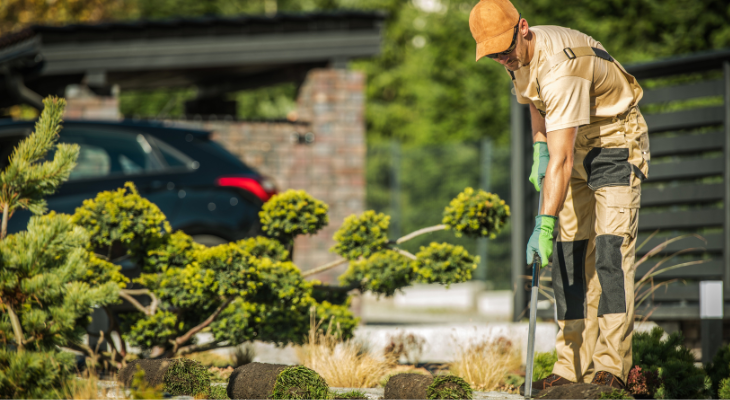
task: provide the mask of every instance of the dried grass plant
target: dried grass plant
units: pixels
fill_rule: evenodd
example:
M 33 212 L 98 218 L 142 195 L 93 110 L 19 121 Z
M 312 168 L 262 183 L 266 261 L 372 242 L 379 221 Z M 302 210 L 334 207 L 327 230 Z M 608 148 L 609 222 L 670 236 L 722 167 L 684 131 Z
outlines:
M 504 386 L 506 375 L 521 368 L 521 356 L 520 349 L 509 340 L 503 337 L 494 340 L 474 340 L 464 343 L 456 342 L 457 354 L 454 362 L 449 365 L 451 373 L 464 379 L 476 390 L 490 391 Z
M 301 364 L 319 373 L 331 387 L 364 388 L 376 387 L 383 376 L 387 375 L 394 365 L 386 360 L 376 357 L 360 343 L 351 340 L 341 341 L 339 335 L 335 331 L 336 327 L 329 324 L 327 330 L 323 333 L 320 329 L 322 322 L 316 323 L 314 315 L 310 313 L 310 328 L 306 344 L 296 349 L 297 355 Z

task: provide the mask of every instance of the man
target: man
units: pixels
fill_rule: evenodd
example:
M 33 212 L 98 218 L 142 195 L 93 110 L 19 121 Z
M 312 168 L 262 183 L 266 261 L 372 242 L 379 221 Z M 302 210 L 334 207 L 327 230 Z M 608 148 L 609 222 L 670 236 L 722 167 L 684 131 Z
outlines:
M 632 362 L 632 340 L 634 310 L 634 263 L 640 199 L 640 184 L 648 176 L 649 146 L 647 126 L 637 106 L 643 92 L 636 80 L 596 40 L 578 31 L 556 26 L 530 27 L 508 0 L 481 0 L 470 13 L 470 28 L 476 43 L 476 60 L 486 56 L 503 65 L 511 77 L 517 101 L 530 107 L 534 154 L 530 180 L 538 191 L 542 190 L 543 201 L 527 250 L 527 264 L 537 253 L 544 268 L 553 254 L 552 275 L 559 325 L 556 347 L 558 359 L 550 376 L 533 384 L 533 394 L 552 386 L 584 382 L 624 388 Z M 560 221 L 557 241 L 553 246 L 553 233 L 556 221 Z

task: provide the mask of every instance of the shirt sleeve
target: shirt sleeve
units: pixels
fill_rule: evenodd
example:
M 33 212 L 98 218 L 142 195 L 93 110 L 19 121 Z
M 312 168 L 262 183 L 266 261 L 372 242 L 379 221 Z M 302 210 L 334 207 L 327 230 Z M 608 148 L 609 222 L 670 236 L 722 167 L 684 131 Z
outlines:
M 547 132 L 589 124 L 590 122 L 590 91 L 591 83 L 589 80 L 576 76 L 563 76 L 551 82 L 541 89 L 541 96 L 545 104 L 546 110 L 545 122 Z

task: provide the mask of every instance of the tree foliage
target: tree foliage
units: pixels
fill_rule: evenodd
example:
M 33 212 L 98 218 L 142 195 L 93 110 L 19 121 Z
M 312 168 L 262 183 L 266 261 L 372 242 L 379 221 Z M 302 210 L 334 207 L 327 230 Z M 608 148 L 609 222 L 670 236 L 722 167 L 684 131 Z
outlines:
M 463 234 L 472 237 L 488 237 L 494 239 L 501 231 L 510 215 L 510 207 L 495 194 L 470 188 L 466 189 L 453 199 L 444 211 L 443 223 L 453 230 L 457 237 Z
M 365 212 L 359 216 L 353 215 L 346 217 L 342 226 L 334 235 L 334 239 L 337 243 L 332 250 L 344 258 L 352 261 L 362 257 L 367 257 L 383 249 L 388 242 L 388 229 L 390 217 L 384 214 L 375 212 L 371 210 Z
M 14 149 L 8 166 L 0 175 L 1 184 L 0 203 L 3 207 L 0 249 L 0 343 L 0 398 L 17 398 L 66 397 L 74 366 L 72 354 L 59 351 L 59 346 L 82 348 L 81 338 L 93 307 L 102 307 L 117 301 L 119 289 L 126 279 L 119 272 L 119 267 L 95 256 L 89 250 L 90 235 L 84 228 L 73 224 L 71 216 L 53 213 L 41 215 L 45 210 L 44 196 L 53 193 L 68 176 L 76 162 L 78 146 L 56 144 L 65 102 L 61 99 L 47 98 L 44 102 L 45 107 L 35 127 L 34 132 Z M 25 230 L 5 237 L 5 228 L 13 210 L 21 207 L 30 209 L 35 215 L 30 220 Z M 52 161 L 45 160 L 48 153 L 55 150 Z
M 260 217 L 263 233 L 288 245 L 295 236 L 315 233 L 328 224 L 328 205 L 314 198 L 304 191 L 291 189 L 273 197 L 263 205 Z

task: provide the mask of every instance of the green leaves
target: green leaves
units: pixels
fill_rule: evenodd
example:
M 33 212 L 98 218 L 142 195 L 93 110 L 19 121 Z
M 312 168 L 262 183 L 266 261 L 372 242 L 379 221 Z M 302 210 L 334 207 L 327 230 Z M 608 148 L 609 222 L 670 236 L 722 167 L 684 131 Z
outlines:
M 143 319 L 139 319 L 124 336 L 124 339 L 128 340 L 132 345 L 139 346 L 144 350 L 148 350 L 157 345 L 163 343 L 167 343 L 171 340 L 175 339 L 183 328 L 178 321 L 178 316 L 170 311 L 159 311 L 153 315 Z
M 464 234 L 470 237 L 487 237 L 494 239 L 500 233 L 510 214 L 510 207 L 497 195 L 480 190 L 476 191 L 469 187 L 454 198 L 444 210 L 443 224 L 447 225 L 454 233 L 458 237 Z
M 297 235 L 308 234 L 314 234 L 328 224 L 328 205 L 314 198 L 302 190 L 289 190 L 281 194 L 275 195 L 263 205 L 262 210 L 259 214 L 263 230 L 268 236 L 287 244 Z
M 392 296 L 397 290 L 410 285 L 417 276 L 415 263 L 411 260 L 400 254 L 391 250 L 387 250 L 373 254 L 367 259 L 351 262 L 349 268 L 340 278 L 341 283 L 346 286 L 360 286 L 364 290 L 368 290 L 380 295 Z
M 13 307 L 17 314 L 23 330 L 23 339 L 29 343 L 29 349 L 48 350 L 77 341 L 84 332 L 84 326 L 76 322 L 91 313 L 91 308 L 114 303 L 117 299 L 119 288 L 118 282 L 112 280 L 99 282 L 89 278 L 89 270 L 96 265 L 92 255 L 85 248 L 90 238 L 83 228 L 73 225 L 69 215 L 51 213 L 44 216 L 31 217 L 27 230 L 9 236 L 0 243 L 0 296 L 2 300 L 3 322 L 7 316 L 7 306 Z M 9 324 L 0 323 L 0 337 L 15 338 Z M 118 266 L 101 268 L 111 276 L 119 278 Z
M 65 100 L 50 96 L 43 100 L 44 108 L 33 132 L 30 136 L 20 142 L 11 155 L 6 169 L 0 173 L 0 209 L 7 207 L 8 215 L 3 218 L 9 218 L 13 211 L 19 208 L 29 209 L 33 214 L 43 214 L 46 209 L 46 201 L 42 198 L 55 192 L 62 183 L 67 180 L 71 171 L 76 164 L 79 150 L 78 145 L 64 144 L 56 145 L 58 134 L 61 128 L 61 119 L 66 104 Z M 52 161 L 43 161 L 49 151 L 54 149 L 55 144 L 55 153 Z M 6 235 L 3 230 L 2 236 Z
M 420 251 L 416 254 L 417 259 L 415 263 L 416 271 L 419 275 L 418 282 L 425 283 L 439 283 L 447 285 L 463 282 L 470 280 L 472 272 L 477 266 L 480 257 L 470 255 L 462 246 L 456 246 L 446 243 L 432 243 L 427 247 L 421 247 Z
M 368 257 L 377 252 L 383 249 L 388 242 L 387 236 L 390 217 L 384 214 L 371 211 L 367 211 L 359 216 L 352 215 L 345 218 L 343 225 L 334 235 L 334 240 L 338 243 L 331 250 L 349 260 L 355 260 L 360 257 Z
M 155 204 L 140 196 L 136 188 L 132 182 L 126 182 L 124 187 L 117 190 L 100 192 L 95 199 L 89 199 L 84 201 L 81 207 L 77 208 L 73 218 L 74 223 L 86 228 L 91 236 L 91 244 L 97 250 L 107 249 L 110 255 L 115 242 L 128 247 L 135 258 L 140 259 L 144 257 L 144 250 L 151 241 L 158 240 L 165 233 L 169 233 L 171 229 L 164 215 Z
M 662 340 L 665 331 L 656 326 L 651 332 L 635 332 L 632 339 L 634 364 L 639 366 L 643 371 L 658 371 L 661 384 L 657 390 L 651 395 L 658 399 L 691 398 L 704 398 L 710 394 L 712 383 L 703 370 L 694 365 L 694 356 L 690 350 L 683 345 L 684 339 L 681 332 L 672 333 L 666 340 Z

